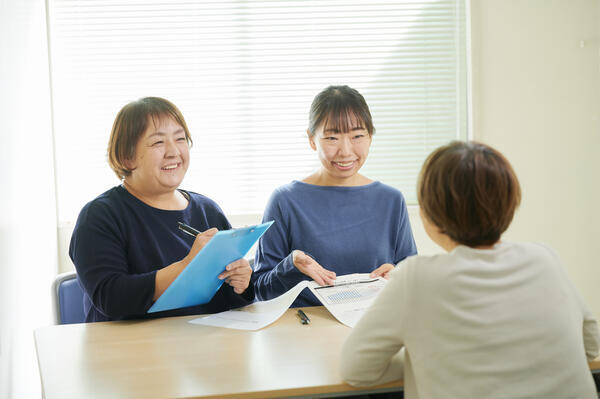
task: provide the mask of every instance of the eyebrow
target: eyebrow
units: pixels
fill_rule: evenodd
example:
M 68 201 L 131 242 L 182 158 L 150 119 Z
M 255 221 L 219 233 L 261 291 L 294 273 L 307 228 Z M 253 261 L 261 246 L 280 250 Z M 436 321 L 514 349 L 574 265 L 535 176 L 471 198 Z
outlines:
M 149 135 L 147 138 L 151 138 L 155 136 L 163 136 L 167 135 L 167 133 L 160 131 L 156 131 Z M 172 134 L 186 133 L 184 132 L 186 131 L 182 128 L 178 129 Z
M 324 130 L 324 133 L 343 134 L 338 130 L 340 129 L 333 128 L 329 128 Z M 363 130 L 365 130 L 367 129 L 363 126 L 356 126 L 358 127 L 353 127 L 351 130 L 351 132 Z

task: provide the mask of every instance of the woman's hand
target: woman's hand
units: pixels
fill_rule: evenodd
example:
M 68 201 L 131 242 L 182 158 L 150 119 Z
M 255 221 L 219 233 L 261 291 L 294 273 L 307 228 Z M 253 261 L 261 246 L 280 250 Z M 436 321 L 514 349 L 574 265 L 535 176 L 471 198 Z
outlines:
M 389 273 L 394 269 L 394 265 L 389 263 L 385 263 L 380 266 L 376 269 L 370 273 L 370 278 L 375 278 L 380 276 L 386 279 L 389 279 Z
M 222 273 L 217 277 L 220 279 L 225 279 L 226 283 L 233 287 L 235 293 L 242 294 L 248 287 L 250 282 L 250 278 L 252 273 L 252 269 L 246 259 L 242 258 L 233 262 L 226 266 L 226 271 Z
M 197 235 L 191 248 L 187 256 L 183 260 L 186 267 L 202 249 L 214 236 L 218 232 L 218 228 L 211 228 Z
M 334 284 L 336 277 L 336 273 L 324 268 L 311 257 L 307 255 L 304 252 L 297 250 L 292 251 L 293 262 L 296 268 L 306 275 L 310 277 L 321 286 Z
M 194 258 L 198 253 L 219 230 L 215 228 L 211 228 L 197 235 L 193 244 L 188 254 L 183 259 L 161 269 L 157 271 L 155 279 L 155 288 L 153 297 L 153 301 L 156 301 L 175 279 L 187 266 Z

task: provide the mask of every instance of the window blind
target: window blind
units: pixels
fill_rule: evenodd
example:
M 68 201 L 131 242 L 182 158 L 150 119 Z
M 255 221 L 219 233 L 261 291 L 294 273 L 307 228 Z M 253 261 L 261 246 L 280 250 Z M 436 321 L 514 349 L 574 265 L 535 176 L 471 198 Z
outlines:
M 453 139 L 466 137 L 465 0 L 375 1 L 188 1 L 48 0 L 57 186 L 59 222 L 73 221 L 85 203 L 118 182 L 106 163 L 106 149 L 113 120 L 121 106 L 142 96 L 160 96 L 169 99 L 181 109 L 194 139 L 190 167 L 181 188 L 203 193 L 217 201 L 228 215 L 261 213 L 271 192 L 280 185 L 307 176 L 320 166 L 315 153 L 309 148 L 306 136 L 309 107 L 315 95 L 330 84 L 346 84 L 359 90 L 365 96 L 372 113 L 376 132 L 368 159 L 361 173 L 402 190 L 409 203 L 416 203 L 415 182 L 423 160 L 432 149 Z

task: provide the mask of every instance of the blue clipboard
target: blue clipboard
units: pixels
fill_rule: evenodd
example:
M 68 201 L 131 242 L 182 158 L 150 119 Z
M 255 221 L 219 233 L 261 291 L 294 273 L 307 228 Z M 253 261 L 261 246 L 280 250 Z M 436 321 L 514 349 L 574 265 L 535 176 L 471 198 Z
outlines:
M 228 264 L 238 259 L 243 258 L 260 237 L 274 223 L 271 221 L 263 224 L 235 229 L 220 231 L 209 241 L 189 264 L 170 285 L 149 309 L 148 313 L 156 312 L 208 303 L 213 297 L 224 282 L 218 278 Z

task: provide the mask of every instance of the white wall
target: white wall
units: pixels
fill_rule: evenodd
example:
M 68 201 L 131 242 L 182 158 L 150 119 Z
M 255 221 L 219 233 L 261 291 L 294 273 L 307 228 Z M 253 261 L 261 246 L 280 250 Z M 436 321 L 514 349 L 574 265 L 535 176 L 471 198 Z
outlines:
M 48 64 L 44 0 L 0 0 L 0 173 L 1 178 L 0 199 L 0 398 L 37 398 L 41 396 L 40 381 L 34 347 L 33 330 L 51 323 L 50 285 L 57 268 L 56 217 L 55 206 Z
M 473 117 L 474 137 L 499 149 L 512 163 L 520 179 L 523 191 L 522 205 L 505 237 L 509 239 L 542 241 L 555 248 L 563 260 L 568 273 L 596 315 L 600 317 L 600 209 L 600 63 L 600 0 L 472 0 L 471 9 L 473 73 Z

